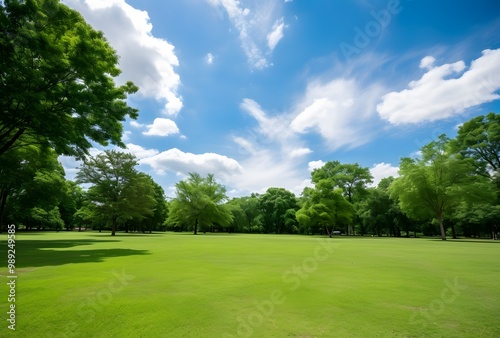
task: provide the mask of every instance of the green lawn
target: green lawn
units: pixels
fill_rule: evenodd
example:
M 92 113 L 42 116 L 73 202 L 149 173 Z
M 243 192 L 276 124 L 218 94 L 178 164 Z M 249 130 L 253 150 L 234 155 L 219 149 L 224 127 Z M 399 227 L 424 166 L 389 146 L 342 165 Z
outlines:
M 430 239 L 360 238 L 325 238 L 300 236 L 203 234 L 196 236 L 189 234 L 119 234 L 115 237 L 98 232 L 18 233 L 16 239 L 17 278 L 16 293 L 16 333 L 8 329 L 8 285 L 3 281 L 0 289 L 1 321 L 0 336 L 41 337 L 408 337 L 500 337 L 500 242 L 478 241 L 443 241 Z M 0 273 L 7 282 L 7 246 L 5 233 L 1 235 Z

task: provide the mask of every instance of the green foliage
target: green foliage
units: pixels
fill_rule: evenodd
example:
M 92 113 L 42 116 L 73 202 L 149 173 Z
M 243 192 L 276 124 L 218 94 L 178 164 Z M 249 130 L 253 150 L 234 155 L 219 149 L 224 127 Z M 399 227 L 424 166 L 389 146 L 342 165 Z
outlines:
M 474 159 L 474 163 L 479 170 L 480 173 L 489 177 L 494 176 L 499 174 L 500 166 L 500 114 L 496 114 L 492 112 L 485 116 L 481 115 L 465 123 L 459 128 L 456 140 L 452 142 L 454 149 L 466 157 Z
M 107 220 L 111 225 L 113 237 L 115 234 L 117 223 L 123 223 L 129 220 L 141 220 L 153 214 L 156 201 L 154 197 L 154 187 L 150 177 L 142 173 L 138 173 L 135 168 L 137 161 L 133 155 L 115 151 L 106 151 L 96 156 L 86 159 L 77 175 L 77 183 L 90 183 L 92 186 L 88 189 L 87 198 L 92 202 L 89 206 L 96 217 Z
M 361 198 L 366 192 L 366 188 L 367 184 L 371 183 L 373 178 L 368 168 L 363 168 L 358 165 L 360 164 L 342 164 L 338 161 L 328 161 L 323 167 L 316 169 L 311 173 L 312 181 L 313 183 L 317 183 L 322 180 L 329 179 L 333 182 L 335 188 L 339 188 L 350 203 L 354 203 L 356 197 Z
M 296 227 L 297 223 L 295 217 L 295 212 L 298 208 L 297 199 L 293 193 L 283 188 L 269 188 L 266 192 L 259 197 L 259 208 L 262 215 L 262 221 L 263 231 L 266 233 L 293 233 L 297 231 Z
M 446 240 L 446 233 L 443 223 L 444 218 L 450 218 L 453 211 L 462 201 L 486 200 L 492 198 L 491 191 L 488 184 L 474 173 L 474 169 L 470 162 L 449 152 L 449 140 L 445 135 L 441 135 L 437 141 L 433 141 L 422 148 L 422 159 L 402 158 L 400 165 L 400 177 L 395 180 L 389 189 L 392 199 L 399 199 L 401 209 L 410 216 L 417 219 L 429 219 L 436 218 L 440 226 L 442 239 Z
M 263 231 L 262 220 L 263 218 L 260 213 L 259 204 L 259 197 L 255 193 L 250 196 L 235 198 L 228 202 L 227 205 L 233 215 L 232 227 L 232 231 L 252 233 L 259 233 Z
M 113 144 L 124 146 L 121 140 L 122 124 L 126 117 L 137 118 L 137 110 L 128 106 L 126 102 L 127 94 L 135 92 L 139 89 L 130 82 L 117 88 L 113 79 L 120 74 L 117 55 L 101 33 L 87 24 L 80 14 L 56 0 L 33 0 L 19 1 L 11 0 L 0 3 L 0 22 L 2 29 L 0 39 L 0 106 L 2 110 L 0 116 L 0 157 L 12 146 L 26 146 L 34 142 L 48 145 L 58 153 L 83 157 L 91 146 L 91 140 L 103 145 Z M 27 134 L 30 138 L 21 138 Z
M 209 174 L 205 178 L 196 173 L 190 173 L 188 179 L 176 183 L 176 193 L 177 197 L 170 202 L 169 215 L 165 223 L 172 225 L 181 225 L 185 224 L 194 226 L 194 234 L 198 233 L 198 224 L 206 228 L 215 224 L 225 227 L 231 223 L 233 216 L 229 208 L 224 203 L 227 199 L 225 186 L 217 183 L 213 174 Z
M 342 192 L 340 188 L 335 189 L 335 182 L 331 179 L 322 179 L 317 181 L 314 188 L 305 188 L 302 195 L 302 207 L 297 213 L 297 218 L 303 233 L 320 233 L 323 229 L 331 238 L 333 230 L 338 229 L 343 226 L 348 226 L 352 222 L 354 215 L 354 207 L 342 196 Z
M 66 182 L 64 176 L 64 171 L 57 159 L 57 154 L 49 148 L 33 145 L 20 148 L 15 147 L 6 152 L 0 166 L 0 193 L 1 198 L 0 209 L 0 221 L 3 220 L 2 213 L 3 215 L 7 209 L 9 212 L 6 216 L 15 221 L 25 223 L 29 228 L 34 220 L 33 215 L 30 210 L 34 208 L 39 208 L 48 213 L 60 204 L 64 197 Z M 42 223 L 38 222 L 37 226 L 43 226 L 50 223 Z

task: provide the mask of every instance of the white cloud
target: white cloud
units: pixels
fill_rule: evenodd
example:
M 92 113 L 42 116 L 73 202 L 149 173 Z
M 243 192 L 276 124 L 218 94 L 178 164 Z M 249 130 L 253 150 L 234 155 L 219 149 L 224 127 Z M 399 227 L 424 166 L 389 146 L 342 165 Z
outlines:
M 146 149 L 139 145 L 131 144 L 133 143 L 130 143 L 126 144 L 126 150 L 131 154 L 135 156 L 139 159 L 141 159 L 151 157 L 159 153 L 160 152 L 156 149 Z
M 247 195 L 252 192 L 263 193 L 270 187 L 281 187 L 289 190 L 297 194 L 301 192 L 300 188 L 306 175 L 301 168 L 301 164 L 295 159 L 280 153 L 279 150 L 261 148 L 254 153 L 244 159 L 241 163 L 243 169 L 240 173 L 228 178 L 227 182 L 237 191 L 242 195 Z
M 390 176 L 397 177 L 399 176 L 398 171 L 399 171 L 399 167 L 394 167 L 390 164 L 382 162 L 383 163 L 374 164 L 370 170 L 371 175 L 372 173 L 373 179 L 373 183 L 369 186 L 375 187 L 379 184 L 382 179 Z
M 325 164 L 325 162 L 321 160 L 317 160 L 319 161 L 310 161 L 308 164 L 308 168 L 311 173 L 314 169 L 318 169 L 324 166 Z
M 128 130 L 125 130 L 123 133 L 122 137 L 122 141 L 124 142 L 128 142 L 130 139 L 131 134 L 132 136 L 132 132 Z
M 464 61 L 460 61 L 431 68 L 418 80 L 409 83 L 409 88 L 398 92 L 392 92 L 383 96 L 383 102 L 376 106 L 379 115 L 393 124 L 417 123 L 427 121 L 433 121 L 448 118 L 462 113 L 467 109 L 488 102 L 499 99 L 500 95 L 496 93 L 500 88 L 500 49 L 494 50 L 484 50 L 481 57 L 473 61 L 467 71 Z M 430 59 L 423 58 L 421 66 L 431 67 Z
M 233 141 L 237 144 L 248 153 L 255 153 L 256 151 L 256 150 L 252 143 L 242 137 L 233 137 Z
M 303 158 L 312 152 L 309 148 L 303 146 L 297 136 L 289 127 L 291 118 L 290 114 L 281 114 L 274 116 L 267 114 L 257 102 L 249 99 L 244 99 L 241 105 L 242 110 L 252 116 L 257 121 L 258 125 L 247 137 L 241 136 L 233 137 L 234 142 L 245 152 L 245 158 L 240 163 L 244 169 L 240 174 L 230 178 L 229 182 L 240 195 L 248 194 L 252 192 L 264 193 L 269 187 L 281 187 L 289 190 L 299 195 L 304 185 L 304 181 L 308 174 L 304 167 Z
M 309 154 L 312 153 L 312 150 L 308 148 L 296 148 L 298 149 L 293 149 L 293 150 L 289 152 L 289 156 L 293 158 L 296 157 L 301 157 Z
M 252 116 L 259 123 L 257 132 L 270 141 L 275 141 L 284 146 L 286 146 L 294 135 L 293 131 L 289 127 L 289 122 L 290 118 L 286 114 L 274 116 L 271 117 L 267 115 L 258 103 L 250 99 L 244 99 L 240 106 L 243 110 Z
M 296 114 L 290 125 L 291 129 L 298 133 L 317 132 L 324 138 L 331 149 L 337 149 L 344 146 L 353 147 L 361 145 L 370 141 L 374 128 L 375 116 L 374 107 L 382 92 L 382 88 L 376 84 L 366 88 L 361 87 L 355 79 L 337 78 L 327 82 L 319 81 L 313 81 L 309 84 L 303 97 L 295 108 Z
M 166 40 L 154 37 L 152 33 L 152 26 L 147 12 L 136 9 L 128 4 L 123 0 L 63 0 L 65 4 L 81 13 L 87 22 L 95 28 L 104 32 L 107 39 L 120 57 L 120 68 L 122 72 L 119 78 L 122 82 L 130 79 L 140 88 L 139 94 L 145 97 L 152 98 L 165 103 L 164 112 L 170 115 L 175 115 L 181 110 L 183 105 L 182 100 L 177 91 L 180 84 L 180 77 L 173 69 L 180 64 L 174 52 L 174 46 Z
M 274 23 L 272 30 L 267 36 L 267 43 L 270 50 L 273 51 L 278 43 L 283 37 L 284 35 L 283 31 L 284 27 L 284 20 L 285 19 L 281 18 Z
M 133 120 L 131 122 L 130 120 L 130 124 L 129 122 L 130 126 L 131 126 L 135 128 L 141 128 L 145 126 L 144 124 L 141 124 Z
M 209 53 L 207 54 L 205 59 L 206 59 L 207 64 L 213 64 L 214 58 L 213 54 L 211 53 Z
M 221 8 L 225 10 L 231 22 L 238 32 L 242 48 L 252 68 L 261 69 L 270 65 L 267 57 L 272 52 L 276 45 L 283 36 L 283 30 L 284 24 L 283 19 L 277 19 L 282 9 L 282 2 L 279 0 L 262 0 L 254 1 L 232 0 L 205 0 L 213 6 L 217 8 Z
M 152 124 L 147 126 L 148 130 L 142 133 L 148 136 L 167 136 L 179 133 L 179 130 L 175 122 L 169 119 L 163 118 L 155 118 Z
M 150 165 L 159 175 L 168 172 L 180 173 L 186 175 L 190 172 L 196 172 L 202 175 L 212 173 L 219 177 L 225 178 L 241 173 L 243 169 L 237 161 L 231 158 L 221 155 L 213 153 L 196 154 L 184 152 L 176 148 L 173 148 L 150 157 L 145 158 L 141 160 L 141 163 Z
M 422 59 L 420 64 L 419 67 L 423 69 L 430 69 L 433 67 L 435 60 L 435 58 L 431 56 L 427 56 Z

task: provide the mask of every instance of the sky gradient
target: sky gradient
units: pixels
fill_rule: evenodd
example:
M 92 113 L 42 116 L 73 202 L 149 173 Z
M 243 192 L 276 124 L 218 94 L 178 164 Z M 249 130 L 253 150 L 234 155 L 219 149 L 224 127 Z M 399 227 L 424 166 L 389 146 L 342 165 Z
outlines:
M 283 187 L 299 195 L 304 187 L 310 185 L 310 171 L 331 160 L 359 164 L 370 169 L 377 183 L 381 178 L 397 174 L 400 157 L 417 156 L 419 148 L 444 133 L 453 138 L 459 126 L 471 118 L 500 110 L 500 2 L 496 0 L 469 1 L 389 0 L 251 0 L 193 0 L 171 1 L 143 0 L 63 0 L 65 4 L 79 11 L 94 28 L 101 30 L 120 57 L 121 74 L 118 83 L 130 80 L 140 87 L 139 92 L 128 99 L 128 104 L 141 110 L 138 120 L 124 123 L 124 141 L 128 150 L 140 159 L 139 170 L 150 174 L 165 190 L 167 196 L 174 197 L 174 184 L 191 172 L 214 173 L 218 181 L 226 185 L 229 197 L 247 195 L 253 192 L 262 193 L 269 187 Z M 79 164 L 71 158 L 60 157 L 69 179 L 73 178 Z M 96 145 L 92 155 L 105 149 Z

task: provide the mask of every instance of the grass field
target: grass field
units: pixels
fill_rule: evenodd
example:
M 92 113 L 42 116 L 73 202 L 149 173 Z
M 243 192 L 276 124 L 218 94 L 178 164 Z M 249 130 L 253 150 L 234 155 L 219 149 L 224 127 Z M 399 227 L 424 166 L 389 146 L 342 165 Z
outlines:
M 500 242 L 478 241 L 442 241 L 433 239 L 377 238 L 326 238 L 298 236 L 209 234 L 195 236 L 188 234 L 122 234 L 112 237 L 107 233 L 87 232 L 57 233 L 16 233 L 16 332 L 8 329 L 7 243 L 5 233 L 1 235 L 0 272 L 4 281 L 0 289 L 1 318 L 0 336 L 39 337 L 500 337 Z

